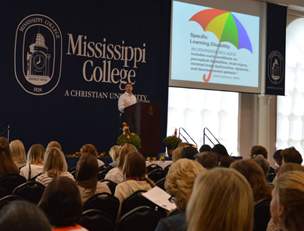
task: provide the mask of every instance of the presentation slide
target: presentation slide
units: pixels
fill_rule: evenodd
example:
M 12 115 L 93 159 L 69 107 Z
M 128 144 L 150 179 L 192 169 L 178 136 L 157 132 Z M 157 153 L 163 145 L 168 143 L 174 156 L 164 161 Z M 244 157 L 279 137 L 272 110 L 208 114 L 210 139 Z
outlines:
M 248 87 L 248 92 L 259 92 L 259 49 L 260 17 L 241 13 L 191 4 L 177 1 L 173 1 L 172 10 L 172 17 L 171 40 L 170 86 L 180 86 L 211 89 L 247 92 L 246 87 Z M 228 86 L 237 86 L 242 88 L 231 88 Z M 193 83 L 189 85 L 185 82 Z

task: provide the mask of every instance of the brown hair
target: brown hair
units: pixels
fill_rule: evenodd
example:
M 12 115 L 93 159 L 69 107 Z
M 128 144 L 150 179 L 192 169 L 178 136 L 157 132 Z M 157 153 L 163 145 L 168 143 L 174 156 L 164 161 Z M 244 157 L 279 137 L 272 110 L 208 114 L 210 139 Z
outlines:
M 256 156 L 255 156 L 252 158 L 262 169 L 265 175 L 266 178 L 268 174 L 270 169 L 270 165 L 267 159 L 266 159 L 260 154 Z
M 217 156 L 213 153 L 209 152 L 205 152 L 197 154 L 194 156 L 196 161 L 201 164 L 204 168 L 209 169 L 211 169 L 215 167 L 218 167 L 218 160 Z
M 250 185 L 253 193 L 254 201 L 257 202 L 265 198 L 271 198 L 272 186 L 267 183 L 264 173 L 261 167 L 254 161 L 250 159 L 245 159 L 247 160 L 242 160 L 233 162 L 230 167 L 231 168 L 235 169 L 239 172 L 246 178 Z
M 8 140 L 4 137 L 0 137 L 0 176 L 2 176 L 8 173 L 19 173 L 19 171 L 17 167 L 13 161 L 11 156 L 10 153 L 9 144 Z
M 55 147 L 53 147 L 47 149 L 44 158 L 44 162 L 43 171 L 45 174 L 46 172 L 48 176 L 54 178 L 60 175 L 61 172 L 66 172 L 67 170 L 67 165 L 66 160 L 62 151 L 59 149 Z
M 85 153 L 89 153 L 97 157 L 98 156 L 98 152 L 96 148 L 93 144 L 86 144 L 82 146 L 80 150 L 81 154 Z
M 303 160 L 301 155 L 294 147 L 290 147 L 290 148 L 283 149 L 281 152 L 281 155 L 285 163 L 291 162 L 294 163 L 301 164 Z
M 117 167 L 121 169 L 122 169 L 124 164 L 126 155 L 131 152 L 137 152 L 137 150 L 135 146 L 131 144 L 127 143 L 125 144 L 121 147 L 118 159 L 118 165 Z
M 45 151 L 44 147 L 40 144 L 35 144 L 31 146 L 28 152 L 28 164 L 43 164 L 43 156 L 45 152 Z
M 277 178 L 278 177 L 284 173 L 290 171 L 300 171 L 304 172 L 304 167 L 299 164 L 293 163 L 287 163 L 283 165 L 282 165 L 279 170 L 277 174 Z
M 256 155 L 261 154 L 266 160 L 268 157 L 268 153 L 265 147 L 264 147 L 260 145 L 256 145 L 252 147 L 251 150 L 251 157 L 258 156 Z
M 224 156 L 223 158 L 222 156 L 220 163 L 220 167 L 224 167 L 229 168 L 231 164 L 232 163 L 236 160 L 229 156 Z
M 84 188 L 88 191 L 90 196 L 94 195 L 96 189 L 98 178 L 98 165 L 96 156 L 93 155 L 89 153 L 83 153 L 80 158 L 80 159 L 77 164 L 76 177 L 76 181 L 78 185 Z
M 50 141 L 52 142 L 49 142 L 46 149 L 48 149 L 54 147 L 58 148 L 58 149 L 62 150 L 62 148 L 59 142 L 55 141 Z

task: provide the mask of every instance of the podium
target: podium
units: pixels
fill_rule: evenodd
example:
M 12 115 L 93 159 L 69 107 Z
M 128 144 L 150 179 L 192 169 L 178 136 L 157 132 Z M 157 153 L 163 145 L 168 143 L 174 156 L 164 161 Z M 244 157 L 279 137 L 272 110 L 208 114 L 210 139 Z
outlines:
M 161 112 L 160 114 L 161 109 L 160 104 L 154 103 L 141 102 L 137 102 L 137 103 L 131 106 L 124 109 L 123 120 L 125 122 L 128 124 L 131 133 L 136 133 L 141 139 L 141 144 L 142 148 L 138 151 L 144 156 L 157 155 L 160 153 L 160 144 L 161 122 Z

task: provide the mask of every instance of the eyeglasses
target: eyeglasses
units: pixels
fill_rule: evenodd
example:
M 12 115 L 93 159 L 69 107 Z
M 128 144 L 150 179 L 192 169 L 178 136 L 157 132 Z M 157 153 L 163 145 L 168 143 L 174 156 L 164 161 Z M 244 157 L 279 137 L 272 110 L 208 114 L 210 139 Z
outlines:
M 172 194 L 171 196 L 168 200 L 170 201 L 168 202 L 174 203 L 174 196 Z

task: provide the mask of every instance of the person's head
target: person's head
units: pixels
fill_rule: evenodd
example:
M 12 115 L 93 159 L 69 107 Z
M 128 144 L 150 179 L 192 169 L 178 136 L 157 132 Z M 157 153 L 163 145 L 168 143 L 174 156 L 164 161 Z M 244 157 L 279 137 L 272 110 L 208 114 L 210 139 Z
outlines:
M 283 230 L 304 230 L 304 224 L 303 220 L 304 214 L 304 172 L 296 171 L 289 171 L 281 175 L 274 184 L 274 188 L 272 192 L 272 200 L 270 206 L 270 210 L 272 218 L 274 222 L 280 225 Z
M 260 154 L 257 155 L 252 158 L 262 169 L 266 178 L 267 174 L 268 175 L 270 169 L 270 165 L 267 159 L 263 158 L 265 157 Z
M 81 155 L 84 153 L 89 153 L 97 157 L 98 156 L 98 152 L 96 148 L 93 144 L 86 144 L 82 146 L 80 150 Z
M 265 147 L 264 147 L 260 145 L 256 145 L 252 147 L 251 150 L 250 155 L 253 159 L 253 157 L 258 155 L 261 154 L 266 160 L 268 157 L 268 153 Z
M 278 177 L 284 173 L 290 171 L 300 171 L 304 172 L 304 166 L 299 165 L 301 164 L 291 163 L 287 163 L 283 165 L 282 165 L 279 170 L 277 174 L 277 178 Z
M 127 83 L 125 87 L 125 91 L 130 94 L 132 93 L 133 87 L 131 83 Z
M 166 177 L 165 188 L 168 193 L 174 197 L 174 201 L 180 211 L 186 209 L 186 207 L 192 193 L 194 182 L 197 175 L 201 172 L 206 171 L 200 164 L 192 160 L 186 159 L 185 158 L 179 160 L 173 164 L 172 164 Z
M 232 163 L 236 160 L 229 156 L 225 156 L 223 157 L 222 157 L 220 162 L 219 165 L 220 167 L 224 167 L 229 168 L 231 164 Z
M 189 145 L 191 146 L 187 146 L 182 150 L 181 154 L 181 158 L 185 158 L 189 159 L 194 160 L 194 155 L 198 153 L 197 148 L 194 146 Z
M 125 177 L 125 178 L 136 177 L 140 177 L 142 178 L 146 176 L 147 172 L 147 170 L 145 160 L 143 156 L 140 153 L 136 152 L 131 152 L 126 155 L 125 160 L 123 167 L 123 173 Z
M 229 156 L 229 155 L 224 145 L 220 144 L 216 144 L 211 150 L 211 152 L 216 154 L 218 158 L 219 163 L 221 159 L 224 156 Z
M 195 180 L 193 191 L 187 206 L 187 217 L 188 231 L 212 230 L 231 231 L 237 231 L 252 230 L 253 226 L 253 195 L 250 186 L 244 177 L 236 171 L 232 169 L 222 168 L 215 168 L 201 173 Z
M 76 171 L 76 181 L 78 185 L 88 190 L 90 195 L 93 195 L 95 192 L 98 179 L 98 165 L 96 156 L 93 155 L 89 153 L 82 153 L 82 154 L 77 164 Z
M 115 145 L 113 146 L 112 146 L 109 152 L 109 154 L 114 162 L 115 161 L 118 159 L 119 155 L 120 146 L 116 145 Z
M 14 161 L 18 163 L 25 163 L 26 161 L 26 154 L 25 149 L 23 143 L 19 140 L 13 140 L 15 141 L 11 141 L 9 146 L 11 155 L 13 160 Z
M 278 166 L 281 166 L 282 164 L 282 160 L 281 151 L 283 150 L 280 149 L 278 150 L 274 153 L 273 158 Z
M 35 144 L 31 146 L 28 152 L 28 164 L 43 164 L 43 158 L 45 151 L 44 147 L 40 144 Z
M 45 153 L 44 158 L 43 172 L 46 173 L 49 177 L 53 177 L 54 178 L 60 175 L 60 173 L 68 171 L 67 170 L 67 165 L 63 152 L 59 149 L 55 147 L 51 147 L 53 148 L 48 148 Z
M 58 177 L 54 178 L 46 188 L 39 203 L 39 207 L 44 211 L 50 222 L 52 226 L 59 227 L 63 227 L 75 225 L 79 222 L 83 210 L 83 206 L 80 195 L 80 192 L 75 182 L 70 179 L 66 177 Z
M 0 137 L 0 176 L 2 176 L 8 173 L 12 173 L 11 172 L 15 173 L 19 173 L 19 171 L 16 165 L 13 161 L 10 152 L 9 143 L 7 139 L 4 137 Z
M 254 161 L 250 159 L 245 159 L 247 160 L 241 160 L 233 162 L 230 167 L 238 171 L 239 172 L 246 178 L 250 185 L 253 193 L 254 201 L 256 202 L 262 200 L 260 199 L 270 198 L 271 196 L 272 186 L 270 186 L 267 182 L 263 171 L 261 167 Z
M 199 150 L 200 153 L 204 152 L 207 151 L 205 152 L 210 152 L 211 151 L 211 147 L 209 145 L 205 144 L 201 146 Z
M 50 141 L 52 142 L 49 142 L 46 149 L 48 149 L 54 147 L 58 148 L 58 149 L 62 150 L 62 148 L 59 142 L 55 141 Z
M 184 148 L 185 147 L 181 146 L 179 147 L 178 147 L 173 151 L 172 156 L 172 161 L 173 163 L 180 159 L 181 158 L 181 154 Z
M 289 147 L 291 148 L 283 149 L 281 152 L 282 160 L 282 164 L 284 164 L 290 162 L 294 163 L 301 164 L 303 160 L 301 154 L 293 147 Z
M 133 152 L 137 152 L 137 148 L 133 145 L 128 143 L 125 143 L 121 148 L 119 154 L 118 161 L 118 165 L 117 167 L 121 169 L 122 169 L 125 161 L 125 157 L 128 153 Z
M 196 154 L 194 157 L 197 162 L 200 163 L 203 167 L 207 169 L 211 169 L 215 167 L 218 167 L 218 160 L 216 155 L 210 152 L 204 152 L 202 153 Z
M 42 210 L 36 205 L 27 201 L 23 200 L 20 200 L 11 202 L 1 209 L 0 214 L 0 230 L 11 231 L 16 231 L 14 230 L 23 231 L 29 231 L 27 230 L 36 231 L 51 231 L 52 228 L 48 219 Z

